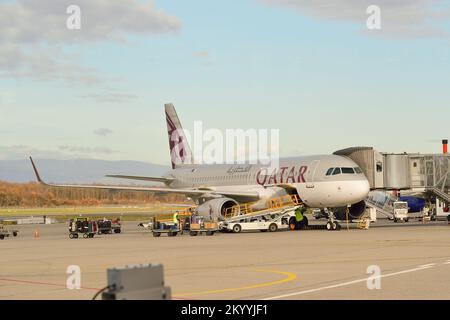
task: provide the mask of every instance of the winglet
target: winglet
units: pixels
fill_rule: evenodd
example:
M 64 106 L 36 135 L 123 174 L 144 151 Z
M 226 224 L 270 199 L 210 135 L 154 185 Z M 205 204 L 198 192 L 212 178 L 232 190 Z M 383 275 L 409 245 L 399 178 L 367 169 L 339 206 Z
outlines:
M 41 178 L 37 169 L 33 160 L 31 156 L 30 157 L 31 163 L 33 167 L 37 180 L 40 183 L 44 183 Z

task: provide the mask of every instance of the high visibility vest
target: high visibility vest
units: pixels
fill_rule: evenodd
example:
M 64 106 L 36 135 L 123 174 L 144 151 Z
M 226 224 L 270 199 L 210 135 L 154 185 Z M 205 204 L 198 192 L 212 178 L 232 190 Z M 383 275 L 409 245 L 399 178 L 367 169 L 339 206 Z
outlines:
M 297 223 L 298 222 L 301 222 L 303 220 L 303 216 L 300 210 L 296 210 L 295 214 L 296 218 Z
M 178 213 L 175 213 L 173 216 L 173 222 L 174 224 L 178 224 Z

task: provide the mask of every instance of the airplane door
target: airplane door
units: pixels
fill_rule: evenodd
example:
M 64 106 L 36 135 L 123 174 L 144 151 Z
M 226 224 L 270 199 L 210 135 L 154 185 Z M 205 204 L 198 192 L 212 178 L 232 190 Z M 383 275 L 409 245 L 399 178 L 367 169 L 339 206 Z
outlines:
M 316 171 L 317 168 L 320 161 L 321 160 L 314 160 L 308 167 L 308 169 L 305 176 L 306 182 L 306 187 L 309 188 L 313 188 L 315 187 L 314 182 L 314 178 Z

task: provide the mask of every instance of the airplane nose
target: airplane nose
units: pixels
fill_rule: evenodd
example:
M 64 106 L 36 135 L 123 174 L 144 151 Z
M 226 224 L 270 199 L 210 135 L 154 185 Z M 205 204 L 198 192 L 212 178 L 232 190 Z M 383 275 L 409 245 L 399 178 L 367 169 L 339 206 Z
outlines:
M 358 199 L 362 200 L 366 199 L 370 190 L 370 186 L 368 180 L 361 180 L 359 183 L 357 195 L 358 194 Z
M 357 181 L 353 181 L 351 190 L 350 195 L 351 200 L 349 199 L 351 203 L 356 203 L 366 199 L 370 190 L 369 182 L 366 180 L 355 180 Z

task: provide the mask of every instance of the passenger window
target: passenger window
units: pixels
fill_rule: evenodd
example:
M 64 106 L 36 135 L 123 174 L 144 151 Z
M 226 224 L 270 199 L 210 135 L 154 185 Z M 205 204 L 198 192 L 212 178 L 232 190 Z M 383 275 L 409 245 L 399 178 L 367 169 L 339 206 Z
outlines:
M 345 167 L 341 168 L 342 173 L 345 174 L 354 174 L 354 172 L 353 168 L 348 167 Z
M 341 169 L 339 168 L 335 168 L 333 172 L 333 175 L 337 175 L 341 173 Z
M 329 168 L 326 173 L 326 176 L 328 176 L 332 174 L 334 168 Z
M 377 162 L 376 165 L 376 171 L 378 172 L 382 172 L 383 170 L 382 162 Z

